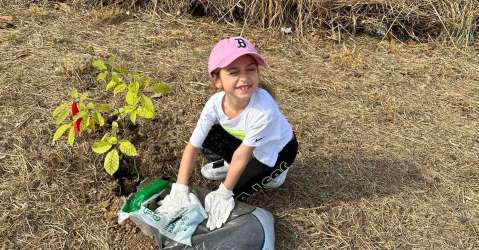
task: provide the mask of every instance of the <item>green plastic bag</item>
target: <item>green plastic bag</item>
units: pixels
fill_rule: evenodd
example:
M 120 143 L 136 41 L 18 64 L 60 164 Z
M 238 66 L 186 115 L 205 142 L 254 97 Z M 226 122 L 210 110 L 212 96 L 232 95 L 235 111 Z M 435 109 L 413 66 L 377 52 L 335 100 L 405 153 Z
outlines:
M 197 227 L 207 216 L 200 202 L 190 204 L 190 206 L 179 209 L 174 217 L 178 219 L 166 224 L 166 218 L 154 213 L 155 200 L 160 196 L 169 193 L 170 183 L 167 181 L 159 179 L 154 181 L 141 189 L 129 197 L 118 213 L 118 223 L 121 224 L 128 218 L 132 220 L 145 234 L 153 237 L 159 242 L 162 235 L 172 240 L 186 245 L 191 246 L 191 238 Z

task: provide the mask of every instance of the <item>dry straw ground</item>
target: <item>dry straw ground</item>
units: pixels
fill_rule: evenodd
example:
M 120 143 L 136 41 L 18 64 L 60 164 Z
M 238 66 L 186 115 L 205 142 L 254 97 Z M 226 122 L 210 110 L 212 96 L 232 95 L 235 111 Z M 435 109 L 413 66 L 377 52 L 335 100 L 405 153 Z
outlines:
M 479 47 L 475 45 L 464 48 L 442 46 L 438 43 L 408 44 L 359 36 L 338 43 L 323 36 L 306 34 L 302 40 L 265 29 L 245 29 L 242 34 L 255 43 L 267 58 L 271 67 L 263 73 L 264 80 L 274 86 L 283 111 L 293 125 L 300 143 L 300 154 L 283 187 L 257 195 L 253 203 L 271 211 L 276 218 L 277 249 L 325 249 L 329 248 L 380 249 L 479 249 Z M 176 89 L 170 94 L 154 100 L 160 117 L 142 128 L 139 148 L 142 173 L 149 178 L 175 175 L 181 150 L 188 138 L 203 104 L 210 93 L 205 72 L 207 57 L 213 43 L 222 37 L 240 34 L 243 27 L 217 23 L 207 18 L 196 19 L 166 15 L 128 15 L 115 8 L 93 9 L 75 8 L 69 5 L 24 6 L 1 2 L 0 15 L 14 16 L 15 28 L 0 29 L 0 243 L 2 249 L 60 248 L 95 249 L 154 249 L 154 243 L 131 225 L 117 226 L 115 214 L 123 201 L 113 193 L 114 183 L 101 168 L 101 159 L 89 152 L 88 140 L 84 138 L 73 148 L 63 143 L 51 143 L 54 125 L 50 114 L 72 86 L 97 94 L 102 87 L 92 83 L 93 72 L 89 65 L 91 59 L 115 53 L 123 65 L 167 82 Z M 219 184 L 202 180 L 197 170 L 192 181 L 194 185 L 212 188 Z
M 474 33 L 478 31 L 479 17 L 479 0 L 273 0 L 151 0 L 68 0 L 72 2 L 80 2 L 96 6 L 114 3 L 129 8 L 141 7 L 156 11 L 165 11 L 173 13 L 182 12 L 189 9 L 192 14 L 198 16 L 211 16 L 218 20 L 229 22 L 240 22 L 245 21 L 249 24 L 265 27 L 291 27 L 299 34 L 315 32 L 319 29 L 328 31 L 336 40 L 341 40 L 344 33 L 351 34 L 366 33 L 381 37 L 387 34 L 401 40 L 412 38 L 416 40 L 427 41 L 439 39 L 457 43 L 468 44 L 474 40 Z

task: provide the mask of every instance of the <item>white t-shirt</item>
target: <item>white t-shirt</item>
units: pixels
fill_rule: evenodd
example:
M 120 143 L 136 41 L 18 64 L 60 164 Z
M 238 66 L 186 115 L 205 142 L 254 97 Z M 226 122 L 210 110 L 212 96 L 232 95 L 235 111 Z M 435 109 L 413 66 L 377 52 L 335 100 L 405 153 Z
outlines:
M 285 117 L 281 112 L 276 102 L 270 94 L 264 89 L 258 88 L 252 95 L 246 108 L 238 115 L 232 119 L 228 118 L 225 114 L 222 107 L 222 101 L 225 94 L 223 91 L 214 94 L 206 103 L 191 137 L 190 142 L 195 148 L 201 148 L 206 137 L 212 126 L 219 123 L 228 133 L 241 140 L 245 146 L 255 147 L 253 154 L 257 160 L 268 166 L 273 167 L 276 162 L 279 153 L 287 143 L 291 140 L 293 135 L 292 128 Z

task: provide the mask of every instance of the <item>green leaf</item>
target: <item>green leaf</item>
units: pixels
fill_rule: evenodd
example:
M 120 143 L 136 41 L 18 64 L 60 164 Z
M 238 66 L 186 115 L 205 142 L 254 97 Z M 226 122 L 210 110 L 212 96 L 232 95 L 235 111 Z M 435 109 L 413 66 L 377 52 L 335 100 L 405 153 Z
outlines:
M 58 128 L 55 132 L 53 138 L 53 142 L 57 140 L 64 134 L 67 129 L 71 127 L 71 124 L 64 124 L 59 127 Z
M 116 71 L 123 74 L 127 74 L 128 72 L 126 68 L 122 67 L 118 67 L 114 69 Z
M 134 109 L 135 111 L 135 106 L 131 105 L 126 105 L 125 107 L 124 105 L 123 112 L 126 113 L 131 113 Z
M 116 137 L 115 136 L 111 136 L 107 138 L 106 141 L 111 144 L 113 145 L 117 144 L 118 141 Z
M 145 108 L 153 112 L 154 112 L 154 106 L 152 101 L 150 97 L 143 95 L 141 96 L 142 106 Z
M 94 152 L 98 154 L 102 154 L 108 151 L 112 146 L 113 145 L 106 141 L 96 141 L 92 146 L 93 153 Z
M 72 120 L 74 121 L 72 122 L 74 122 L 80 118 L 86 118 L 88 115 L 89 114 L 85 111 L 81 111 L 79 112 L 74 116 Z
M 154 118 L 154 112 L 150 110 L 140 106 L 137 110 L 137 116 L 148 119 L 150 119 Z
M 137 151 L 135 147 L 130 141 L 126 140 L 120 140 L 119 148 L 122 153 L 128 156 L 136 156 L 138 155 Z
M 53 114 L 52 112 L 53 117 L 57 116 L 61 113 L 64 112 L 65 108 L 68 112 L 69 108 L 69 105 L 65 102 L 64 102 L 56 108 L 53 112 Z
M 158 84 L 154 84 L 151 88 L 151 91 L 156 94 L 165 93 L 171 91 L 171 87 L 168 85 L 164 83 L 156 83 Z
M 142 77 L 138 79 L 138 81 L 140 89 L 144 89 L 148 88 L 148 87 L 151 83 L 151 79 L 149 77 L 145 76 L 146 77 Z
M 84 116 L 80 124 L 80 132 L 82 132 L 86 130 L 89 126 L 91 126 L 90 122 L 91 122 L 90 116 L 86 116 L 85 118 Z
M 106 77 L 108 76 L 108 71 L 104 71 L 98 74 L 96 79 L 98 80 L 96 81 L 106 81 Z
M 108 133 L 105 133 L 101 140 L 101 141 L 105 141 L 106 142 L 108 137 L 111 135 L 107 132 Z
M 85 101 L 88 97 L 88 95 L 89 97 L 88 92 L 85 92 L 81 94 L 80 98 L 80 102 L 81 102 Z
M 88 127 L 91 131 L 95 132 L 96 127 L 95 126 L 95 121 L 93 117 L 91 117 L 90 121 L 89 119 Z
M 113 80 L 112 80 L 106 85 L 106 89 L 109 90 L 113 88 L 117 85 L 117 84 L 118 83 Z
M 138 93 L 139 89 L 139 83 L 137 82 L 133 82 L 129 84 L 128 89 L 128 90 L 133 92 Z
M 125 97 L 127 104 L 132 105 L 136 105 L 139 99 L 138 96 L 138 92 L 134 92 L 129 89 L 129 90 L 126 95 Z
M 53 111 L 53 117 L 55 121 L 56 124 L 58 125 L 64 122 L 67 117 L 68 117 L 70 113 L 69 106 L 67 103 L 64 103 L 59 106 Z
M 118 127 L 119 127 L 117 122 L 115 121 L 113 121 L 112 124 L 112 128 L 114 129 L 118 129 Z
M 139 86 L 138 82 L 133 82 L 128 85 L 128 91 L 125 97 L 127 104 L 132 105 L 136 105 L 136 104 L 138 101 L 138 96 Z
M 84 111 L 87 109 L 85 104 L 83 102 L 79 102 L 78 104 L 77 102 L 78 110 L 81 111 L 79 112 Z
M 119 157 L 118 152 L 116 149 L 112 149 L 105 157 L 104 162 L 104 168 L 108 174 L 112 175 L 118 170 L 119 166 Z
M 155 114 L 154 107 L 152 100 L 148 97 L 143 95 L 141 97 L 141 101 L 142 105 L 137 109 L 137 115 L 144 118 L 149 119 L 155 118 L 154 117 Z
M 120 78 L 117 72 L 112 72 L 111 75 L 111 79 L 109 83 L 107 84 L 106 89 L 109 90 L 115 88 L 116 91 L 116 87 L 121 86 L 119 85 L 124 84 L 123 80 Z M 123 91 L 123 89 L 119 90 L 117 91 Z M 122 88 L 124 87 L 120 87 L 118 88 Z
M 93 118 L 95 122 L 101 126 L 103 126 L 105 123 L 104 117 L 100 114 L 102 113 L 96 112 L 93 113 Z
M 133 82 L 140 82 L 144 79 L 144 75 L 143 73 L 135 72 L 134 74 L 133 72 L 132 81 Z
M 94 109 L 95 107 L 94 103 L 90 102 L 89 102 L 86 107 L 88 108 L 86 109 Z
M 114 81 L 118 83 L 123 83 L 123 81 L 120 76 L 119 76 L 117 72 L 113 71 L 111 73 L 111 77 L 112 81 Z
M 114 88 L 113 92 L 114 94 L 115 95 L 122 92 L 126 89 L 127 85 L 124 83 L 122 83 L 118 85 Z
M 74 89 L 71 90 L 69 94 L 70 98 L 73 99 L 77 99 L 79 96 L 78 90 L 74 88 Z
M 148 77 L 143 78 L 140 82 L 140 89 L 144 89 L 148 88 L 151 83 L 151 79 Z
M 73 126 L 72 125 L 69 131 L 68 137 L 68 141 L 67 141 L 69 145 L 73 145 L 75 138 L 75 131 Z
M 104 71 L 107 70 L 107 66 L 106 65 L 101 59 L 98 59 L 93 61 L 92 66 L 96 68 L 96 69 L 100 71 Z
M 95 106 L 96 111 L 101 112 L 109 112 L 111 110 L 111 106 L 108 104 L 106 104 L 96 103 Z
M 132 123 L 136 125 L 137 113 L 137 111 L 135 110 L 131 112 L 129 117 Z

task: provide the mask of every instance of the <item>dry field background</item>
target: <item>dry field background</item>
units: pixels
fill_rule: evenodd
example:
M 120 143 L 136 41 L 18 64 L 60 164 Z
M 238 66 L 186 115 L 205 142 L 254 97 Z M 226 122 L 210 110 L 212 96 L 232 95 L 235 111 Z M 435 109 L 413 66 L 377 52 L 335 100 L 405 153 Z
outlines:
M 15 27 L 0 29 L 0 243 L 2 249 L 58 248 L 99 249 L 131 249 L 154 248 L 154 243 L 131 224 L 120 226 L 116 224 L 116 213 L 123 201 L 114 194 L 115 183 L 101 168 L 101 158 L 89 152 L 89 138 L 83 138 L 72 148 L 64 142 L 50 143 L 55 126 L 50 114 L 72 87 L 98 94 L 102 87 L 94 83 L 90 60 L 113 53 L 117 55 L 120 64 L 171 84 L 174 88 L 173 93 L 154 99 L 158 118 L 140 128 L 138 163 L 145 177 L 175 176 L 181 151 L 189 137 L 203 104 L 211 93 L 206 74 L 206 61 L 212 45 L 220 38 L 241 33 L 255 44 L 268 60 L 270 68 L 262 72 L 264 81 L 273 86 L 282 109 L 294 127 L 300 143 L 300 154 L 284 185 L 279 189 L 258 194 L 252 203 L 273 212 L 276 220 L 277 249 L 398 249 L 479 249 L 479 45 L 461 47 L 444 45 L 438 42 L 422 43 L 404 43 L 361 36 L 347 37 L 339 43 L 320 34 L 307 34 L 301 39 L 269 29 L 252 28 L 216 22 L 209 18 L 195 18 L 165 14 L 128 14 L 117 8 L 88 9 L 65 5 L 21 5 L 2 1 L 0 15 L 14 16 Z M 204 181 L 196 170 L 192 184 L 215 189 L 218 183 Z

